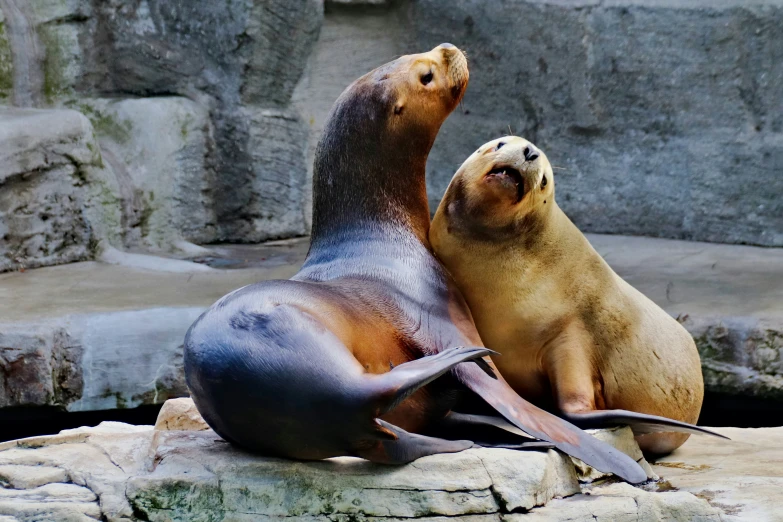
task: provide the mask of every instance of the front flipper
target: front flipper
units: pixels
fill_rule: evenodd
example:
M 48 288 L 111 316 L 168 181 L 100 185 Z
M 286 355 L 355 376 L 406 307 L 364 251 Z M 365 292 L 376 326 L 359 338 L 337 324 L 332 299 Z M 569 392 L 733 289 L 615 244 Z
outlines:
M 595 438 L 573 425 L 532 405 L 515 393 L 502 377 L 496 380 L 489 377 L 473 365 L 464 365 L 454 369 L 455 376 L 466 386 L 480 396 L 491 406 L 508 420 L 530 436 L 550 442 L 562 451 L 603 472 L 613 473 L 631 483 L 639 483 L 647 480 L 647 475 L 635 460 L 613 447 Z
M 594 429 L 626 425 L 630 426 L 635 435 L 665 432 L 676 432 L 709 435 L 730 440 L 729 438 L 721 434 L 687 423 L 663 417 L 645 414 L 624 410 L 597 410 L 583 413 L 569 413 L 563 412 L 558 415 L 582 429 Z
M 462 440 L 453 441 L 411 433 L 385 421 L 378 419 L 376 420 L 386 433 L 391 433 L 397 438 L 390 440 L 380 440 L 369 448 L 354 449 L 354 455 L 377 463 L 401 465 L 425 456 L 441 453 L 453 453 L 476 447 L 472 441 Z
M 367 382 L 371 389 L 370 393 L 374 403 L 378 407 L 376 416 L 380 416 L 391 410 L 417 390 L 441 376 L 460 363 L 470 361 L 474 362 L 481 361 L 483 365 L 472 365 L 491 380 L 496 378 L 494 374 L 487 373 L 485 367 L 490 367 L 480 358 L 497 352 L 481 347 L 456 347 L 447 349 L 439 353 L 427 356 L 398 365 L 388 372 L 383 374 L 370 376 Z

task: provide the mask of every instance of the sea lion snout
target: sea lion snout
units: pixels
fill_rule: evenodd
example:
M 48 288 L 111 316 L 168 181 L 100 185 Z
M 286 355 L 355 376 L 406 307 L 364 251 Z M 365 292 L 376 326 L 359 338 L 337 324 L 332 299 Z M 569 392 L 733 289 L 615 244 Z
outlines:
M 452 97 L 456 100 L 460 99 L 467 85 L 469 74 L 466 57 L 462 51 L 451 43 L 442 43 L 431 52 L 438 52 L 441 54 L 444 66 L 451 81 L 451 91 Z

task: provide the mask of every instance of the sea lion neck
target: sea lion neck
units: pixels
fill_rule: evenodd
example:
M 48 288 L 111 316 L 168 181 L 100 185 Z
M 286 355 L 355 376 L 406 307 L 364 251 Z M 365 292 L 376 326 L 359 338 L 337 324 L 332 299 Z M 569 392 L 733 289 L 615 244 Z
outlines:
M 332 243 L 338 238 L 355 235 L 349 232 L 368 228 L 379 229 L 387 228 L 399 232 L 410 232 L 426 245 L 430 220 L 425 181 L 425 166 L 437 129 L 416 128 L 391 131 L 388 121 L 389 112 L 375 96 L 360 91 L 339 100 L 332 112 L 316 151 L 313 185 L 313 219 L 311 241 L 311 249 L 325 242 Z

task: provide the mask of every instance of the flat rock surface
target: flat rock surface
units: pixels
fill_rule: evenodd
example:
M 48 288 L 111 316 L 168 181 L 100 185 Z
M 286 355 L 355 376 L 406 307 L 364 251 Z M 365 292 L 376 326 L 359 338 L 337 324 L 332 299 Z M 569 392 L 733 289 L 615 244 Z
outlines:
M 5 479 L 0 490 L 0 515 L 23 520 L 191 521 L 198 520 L 252 521 L 284 518 L 318 521 L 337 520 L 460 519 L 468 521 L 531 520 L 559 521 L 576 520 L 588 512 L 598 521 L 648 520 L 653 521 L 721 521 L 722 510 L 687 492 L 658 492 L 655 481 L 641 488 L 610 481 L 581 483 L 573 462 L 556 450 L 520 452 L 501 449 L 474 449 L 455 454 L 433 455 L 399 467 L 376 465 L 357 458 L 338 458 L 317 462 L 299 462 L 260 457 L 236 449 L 210 431 L 181 431 L 106 422 L 97 427 L 67 430 L 55 436 L 31 438 L 0 444 L 0 472 Z M 625 447 L 633 443 L 629 429 L 605 431 L 601 437 Z M 29 483 L 22 480 L 37 474 L 38 480 Z
M 733 439 L 730 443 L 707 437 L 693 437 L 674 453 L 654 463 L 653 467 L 658 474 L 666 478 L 669 484 L 680 491 L 686 491 L 706 500 L 712 505 L 723 510 L 727 521 L 775 521 L 783 519 L 783 497 L 780 493 L 783 487 L 783 428 L 752 429 L 720 428 L 715 430 Z

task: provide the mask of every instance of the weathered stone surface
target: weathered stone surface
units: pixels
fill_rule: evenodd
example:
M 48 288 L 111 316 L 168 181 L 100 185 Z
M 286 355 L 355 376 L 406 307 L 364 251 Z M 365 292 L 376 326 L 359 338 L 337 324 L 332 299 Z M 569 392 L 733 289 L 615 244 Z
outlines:
M 700 437 L 690 439 L 673 454 L 657 461 L 653 465 L 656 472 L 665 478 L 670 486 L 679 490 L 692 493 L 725 512 L 724 519 L 728 522 L 747 521 L 778 521 L 783 510 L 783 499 L 779 493 L 783 484 L 783 475 L 780 471 L 783 467 L 783 428 L 738 429 L 734 428 L 718 428 L 719 432 L 731 438 L 732 442 L 720 443 L 715 439 Z
M 0 407 L 40 406 L 45 405 L 65 405 L 79 398 L 83 392 L 83 368 L 82 364 L 83 348 L 79 342 L 71 337 L 66 329 L 60 326 L 32 325 L 5 325 L 0 333 Z
M 374 10 L 339 7 L 328 10 L 321 35 L 295 99 L 317 140 L 326 112 L 338 93 L 362 72 L 398 55 L 428 49 L 447 40 L 468 52 L 472 79 L 461 107 L 444 124 L 428 161 L 428 187 L 433 210 L 456 169 L 469 154 L 486 141 L 509 132 L 525 136 L 544 149 L 557 169 L 558 201 L 569 216 L 586 231 L 618 233 L 783 247 L 783 181 L 778 174 L 783 166 L 783 101 L 777 93 L 783 83 L 783 41 L 775 36 L 783 21 L 783 4 L 780 0 L 646 1 L 570 1 L 512 0 L 505 2 L 422 0 Z
M 0 109 L 0 239 L 0 271 L 85 260 L 92 256 L 93 242 L 111 235 L 117 208 L 110 175 L 104 167 L 89 121 L 78 112 L 67 110 Z
M 29 516 L 33 508 L 24 498 L 46 498 L 51 506 L 111 521 L 269 520 L 284 517 L 316 521 L 359 519 L 364 520 L 398 520 L 402 519 L 488 521 L 508 517 L 511 510 L 532 509 L 529 514 L 512 516 L 544 520 L 574 520 L 575 510 L 627 517 L 603 520 L 720 520 L 720 510 L 687 493 L 650 493 L 622 484 L 589 488 L 582 494 L 570 459 L 557 452 L 525 452 L 483 449 L 422 458 L 408 465 L 397 467 L 377 465 L 353 457 L 306 463 L 259 457 L 237 450 L 210 431 L 163 431 L 105 422 L 98 427 L 64 431 L 60 434 L 0 444 L 0 466 L 25 466 L 40 464 L 61 469 L 71 477 L 73 484 L 51 484 L 28 490 L 7 490 L 0 499 L 0 513 Z M 536 508 L 560 495 L 575 495 L 572 499 L 554 500 L 558 509 Z M 14 499 L 4 504 L 3 497 Z
M 214 197 L 213 207 L 217 238 L 221 240 L 254 241 L 271 237 L 283 237 L 304 233 L 301 199 L 290 198 L 303 188 L 298 184 L 286 187 L 286 198 L 280 198 L 278 184 L 285 187 L 301 167 L 306 140 L 303 124 L 288 114 L 284 129 L 278 130 L 256 119 L 266 111 L 285 111 L 319 30 L 323 13 L 322 1 L 314 0 L 292 3 L 282 0 L 265 0 L 257 2 L 210 2 L 206 3 L 146 2 L 138 6 L 114 2 L 101 3 L 93 15 L 97 21 L 95 39 L 109 46 L 86 60 L 95 74 L 90 89 L 105 93 L 148 95 L 177 94 L 194 98 L 209 109 L 214 129 L 215 147 L 210 151 L 217 175 L 212 186 Z M 274 132 L 260 144 L 257 125 Z M 297 216 L 292 229 L 291 213 Z
M 69 481 L 68 474 L 60 468 L 45 466 L 4 465 L 0 467 L 0 485 L 5 488 L 9 487 L 15 489 L 27 490 L 53 483 L 64 483 Z
M 595 522 L 635 522 L 639 521 L 652 522 L 723 522 L 725 514 L 719 509 L 711 506 L 704 500 L 684 492 L 651 493 L 626 484 L 611 484 L 613 485 L 590 488 L 584 494 L 562 499 L 556 499 L 546 506 L 533 510 L 530 514 L 519 515 L 513 514 L 504 518 L 509 522 L 532 522 L 543 521 L 574 522 L 588 520 Z
M 163 269 L 173 262 L 203 269 L 198 271 L 155 271 L 89 262 L 0 275 L 0 396 L 0 408 L 43 406 L 59 406 L 71 411 L 130 408 L 145 404 L 159 404 L 170 398 L 187 395 L 182 366 L 182 345 L 187 329 L 204 309 L 231 290 L 264 279 L 284 279 L 294 274 L 296 266 L 275 263 L 275 247 L 266 247 L 273 264 L 254 269 L 222 271 L 180 261 L 164 260 Z M 158 258 L 145 256 L 153 262 Z
M 227 1 L 200 3 L 157 1 L 142 2 L 71 0 L 2 0 L 0 6 L 0 103 L 4 97 L 21 106 L 65 105 L 84 111 L 94 123 L 106 163 L 111 167 L 115 215 L 105 227 L 100 223 L 91 225 L 110 229 L 112 246 L 187 254 L 198 253 L 187 242 L 211 242 L 216 240 L 253 241 L 304 234 L 304 209 L 306 130 L 297 113 L 287 108 L 319 30 L 323 14 L 323 0 L 235 2 Z M 131 96 L 155 96 L 149 99 L 122 99 Z M 69 259 L 84 259 L 89 256 L 73 254 Z
M 181 97 L 156 97 L 149 98 L 117 100 L 107 99 L 83 99 L 71 104 L 86 115 L 93 123 L 104 161 L 110 165 L 115 174 L 121 201 L 123 245 L 130 248 L 142 246 L 151 251 L 175 252 L 183 240 L 204 243 L 216 240 L 216 225 L 213 210 L 214 171 L 210 155 L 214 145 L 208 110 L 192 101 Z
M 199 413 L 192 400 L 188 398 L 178 398 L 176 399 L 170 399 L 165 402 L 159 413 L 154 427 L 156 430 L 177 431 L 201 431 L 210 429 Z
M 307 133 L 297 112 L 289 110 L 267 109 L 245 109 L 243 113 L 248 123 L 248 151 L 251 156 L 251 170 L 247 185 L 234 185 L 224 188 L 238 196 L 231 205 L 231 212 L 244 215 L 245 219 L 222 223 L 223 234 L 248 242 L 257 242 L 272 238 L 298 236 L 304 235 L 307 231 L 303 203 L 308 181 L 307 177 L 306 154 Z M 224 199 L 224 211 L 228 211 L 228 199 Z

